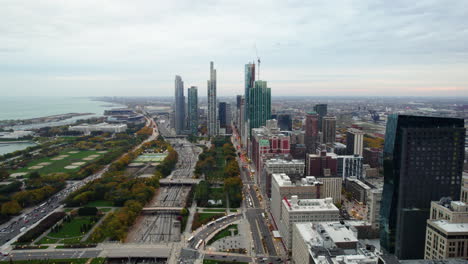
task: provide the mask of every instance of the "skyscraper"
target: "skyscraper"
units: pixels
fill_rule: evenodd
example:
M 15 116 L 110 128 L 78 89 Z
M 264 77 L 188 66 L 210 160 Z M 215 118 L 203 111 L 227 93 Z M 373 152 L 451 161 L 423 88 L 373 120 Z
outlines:
M 336 140 L 336 117 L 328 116 L 322 118 L 322 142 L 325 144 L 330 143 L 334 143 Z
M 174 115 L 174 121 L 176 133 L 179 134 L 185 129 L 184 125 L 185 121 L 185 104 L 184 89 L 184 85 L 181 77 L 177 75 L 175 77 L 175 94 Z
M 219 103 L 218 112 L 220 128 L 224 128 L 226 134 L 230 134 L 231 132 L 231 115 L 230 104 L 229 104 L 225 102 L 221 102 Z
M 191 135 L 197 136 L 198 132 L 198 92 L 197 87 L 193 86 L 188 89 L 188 115 L 189 125 L 188 129 L 190 130 Z
M 309 112 L 306 114 L 305 133 L 305 140 L 304 138 L 307 153 L 314 154 L 316 153 L 318 137 L 319 133 L 318 126 L 318 118 L 319 118 L 316 112 Z
M 248 108 L 249 114 L 248 113 L 249 121 L 249 132 L 254 128 L 258 128 L 266 125 L 266 121 L 271 118 L 271 89 L 267 87 L 267 82 L 259 80 L 254 82 L 254 87 L 251 89 L 249 91 L 248 103 L 246 103 L 246 108 Z
M 349 128 L 346 134 L 346 151 L 348 155 L 356 155 L 363 156 L 363 143 L 364 133 L 360 130 L 352 128 L 350 130 Z
M 208 135 L 211 136 L 216 136 L 218 133 L 217 106 L 216 103 L 216 87 L 217 89 L 216 83 L 217 85 L 216 78 L 216 69 L 214 69 L 214 63 L 210 61 L 210 80 L 208 80 L 207 84 L 208 102 L 207 125 Z
M 253 63 L 249 63 L 245 65 L 245 73 L 244 71 L 245 77 L 244 75 L 245 83 L 245 92 L 244 94 L 245 102 L 249 102 L 249 91 L 254 87 L 255 77 L 255 64 Z M 249 117 L 249 112 L 248 105 L 246 105 L 246 107 L 244 111 L 244 119 L 246 122 Z
M 442 197 L 450 197 L 454 199 L 459 197 L 464 158 L 464 143 L 465 131 L 463 119 L 398 115 L 394 114 L 388 117 L 384 150 L 384 183 L 381 207 L 380 239 L 382 248 L 388 252 L 393 253 L 400 259 L 422 259 L 424 255 L 425 229 L 432 201 L 438 200 Z
M 318 122 L 319 131 L 322 131 L 323 119 L 327 114 L 327 104 L 319 104 L 315 105 L 313 110 L 318 114 L 319 118 L 319 124 Z

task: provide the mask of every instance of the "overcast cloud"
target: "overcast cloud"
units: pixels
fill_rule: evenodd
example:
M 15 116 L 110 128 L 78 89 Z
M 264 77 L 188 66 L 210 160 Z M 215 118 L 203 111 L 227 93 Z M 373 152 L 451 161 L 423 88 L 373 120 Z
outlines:
M 383 95 L 468 96 L 468 8 L 466 1 L 431 1 L 427 0 L 409 1 L 335 1 L 255 1 L 249 0 L 221 1 L 203 0 L 169 1 L 69 0 L 65 1 L 53 0 L 46 1 L 0 0 L 0 92 L 4 95 L 68 95 L 72 96 L 117 95 L 146 96 L 173 95 L 174 74 L 181 75 L 186 86 L 194 85 L 199 87 L 200 96 L 206 96 L 206 81 L 209 77 L 209 61 L 213 60 L 218 71 L 218 94 L 222 96 L 243 93 L 243 64 L 256 59 L 255 45 L 261 58 L 261 79 L 267 80 L 273 95 Z

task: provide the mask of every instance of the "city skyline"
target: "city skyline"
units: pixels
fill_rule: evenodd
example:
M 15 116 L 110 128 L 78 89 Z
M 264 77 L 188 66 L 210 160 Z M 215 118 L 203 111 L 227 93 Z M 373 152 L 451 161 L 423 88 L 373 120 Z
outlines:
M 113 3 L 111 8 L 100 3 L 82 1 L 74 3 L 7 1 L 0 13 L 6 22 L 0 30 L 0 62 L 1 91 L 3 95 L 48 95 L 99 96 L 111 94 L 118 96 L 139 95 L 146 96 L 171 95 L 172 80 L 174 72 L 180 72 L 190 84 L 200 87 L 200 94 L 205 94 L 203 65 L 212 60 L 217 62 L 219 96 L 230 96 L 243 93 L 243 65 L 248 61 L 262 60 L 260 79 L 267 79 L 277 95 L 302 94 L 312 96 L 334 95 L 381 96 L 463 96 L 468 93 L 467 48 L 468 35 L 465 27 L 468 17 L 463 1 L 454 1 L 449 4 L 420 1 L 416 3 L 374 3 L 370 1 L 329 3 L 324 1 L 285 3 L 279 1 L 266 4 L 245 2 L 211 4 L 207 3 L 188 4 L 179 2 L 169 3 Z M 211 28 L 209 34 L 198 29 Z M 181 35 L 192 41 L 183 41 Z

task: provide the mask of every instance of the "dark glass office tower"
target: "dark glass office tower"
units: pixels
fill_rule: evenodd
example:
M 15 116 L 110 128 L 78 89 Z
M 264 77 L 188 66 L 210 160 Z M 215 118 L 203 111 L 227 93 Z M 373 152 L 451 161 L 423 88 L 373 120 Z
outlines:
M 184 84 L 181 77 L 177 75 L 175 77 L 175 94 L 174 113 L 175 129 L 177 134 L 181 134 L 182 132 L 185 128 L 184 123 L 185 125 L 185 105 L 184 88 Z
M 429 217 L 430 203 L 438 200 L 442 197 L 452 197 L 452 199 L 458 199 L 460 193 L 461 179 L 463 170 L 465 129 L 463 119 L 398 115 L 390 115 L 387 122 L 384 152 L 384 186 L 380 212 L 381 216 L 380 235 L 381 247 L 390 253 L 394 253 L 399 259 L 422 259 L 424 255 L 426 221 Z
M 292 131 L 292 122 L 291 115 L 289 114 L 278 114 L 277 117 L 278 125 L 281 131 Z M 273 115 L 272 118 L 274 118 Z
M 323 117 L 325 117 L 327 114 L 327 104 L 318 104 L 314 106 L 313 110 L 317 113 L 319 117 L 318 124 L 319 131 L 322 131 L 322 127 Z

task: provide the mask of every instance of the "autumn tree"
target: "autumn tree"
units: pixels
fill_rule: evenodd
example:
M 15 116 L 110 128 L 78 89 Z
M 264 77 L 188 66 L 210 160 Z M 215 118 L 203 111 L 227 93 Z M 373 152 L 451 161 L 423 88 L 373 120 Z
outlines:
M 14 200 L 12 201 L 7 202 L 1 205 L 1 213 L 5 215 L 15 215 L 21 212 L 22 208 L 18 202 Z

